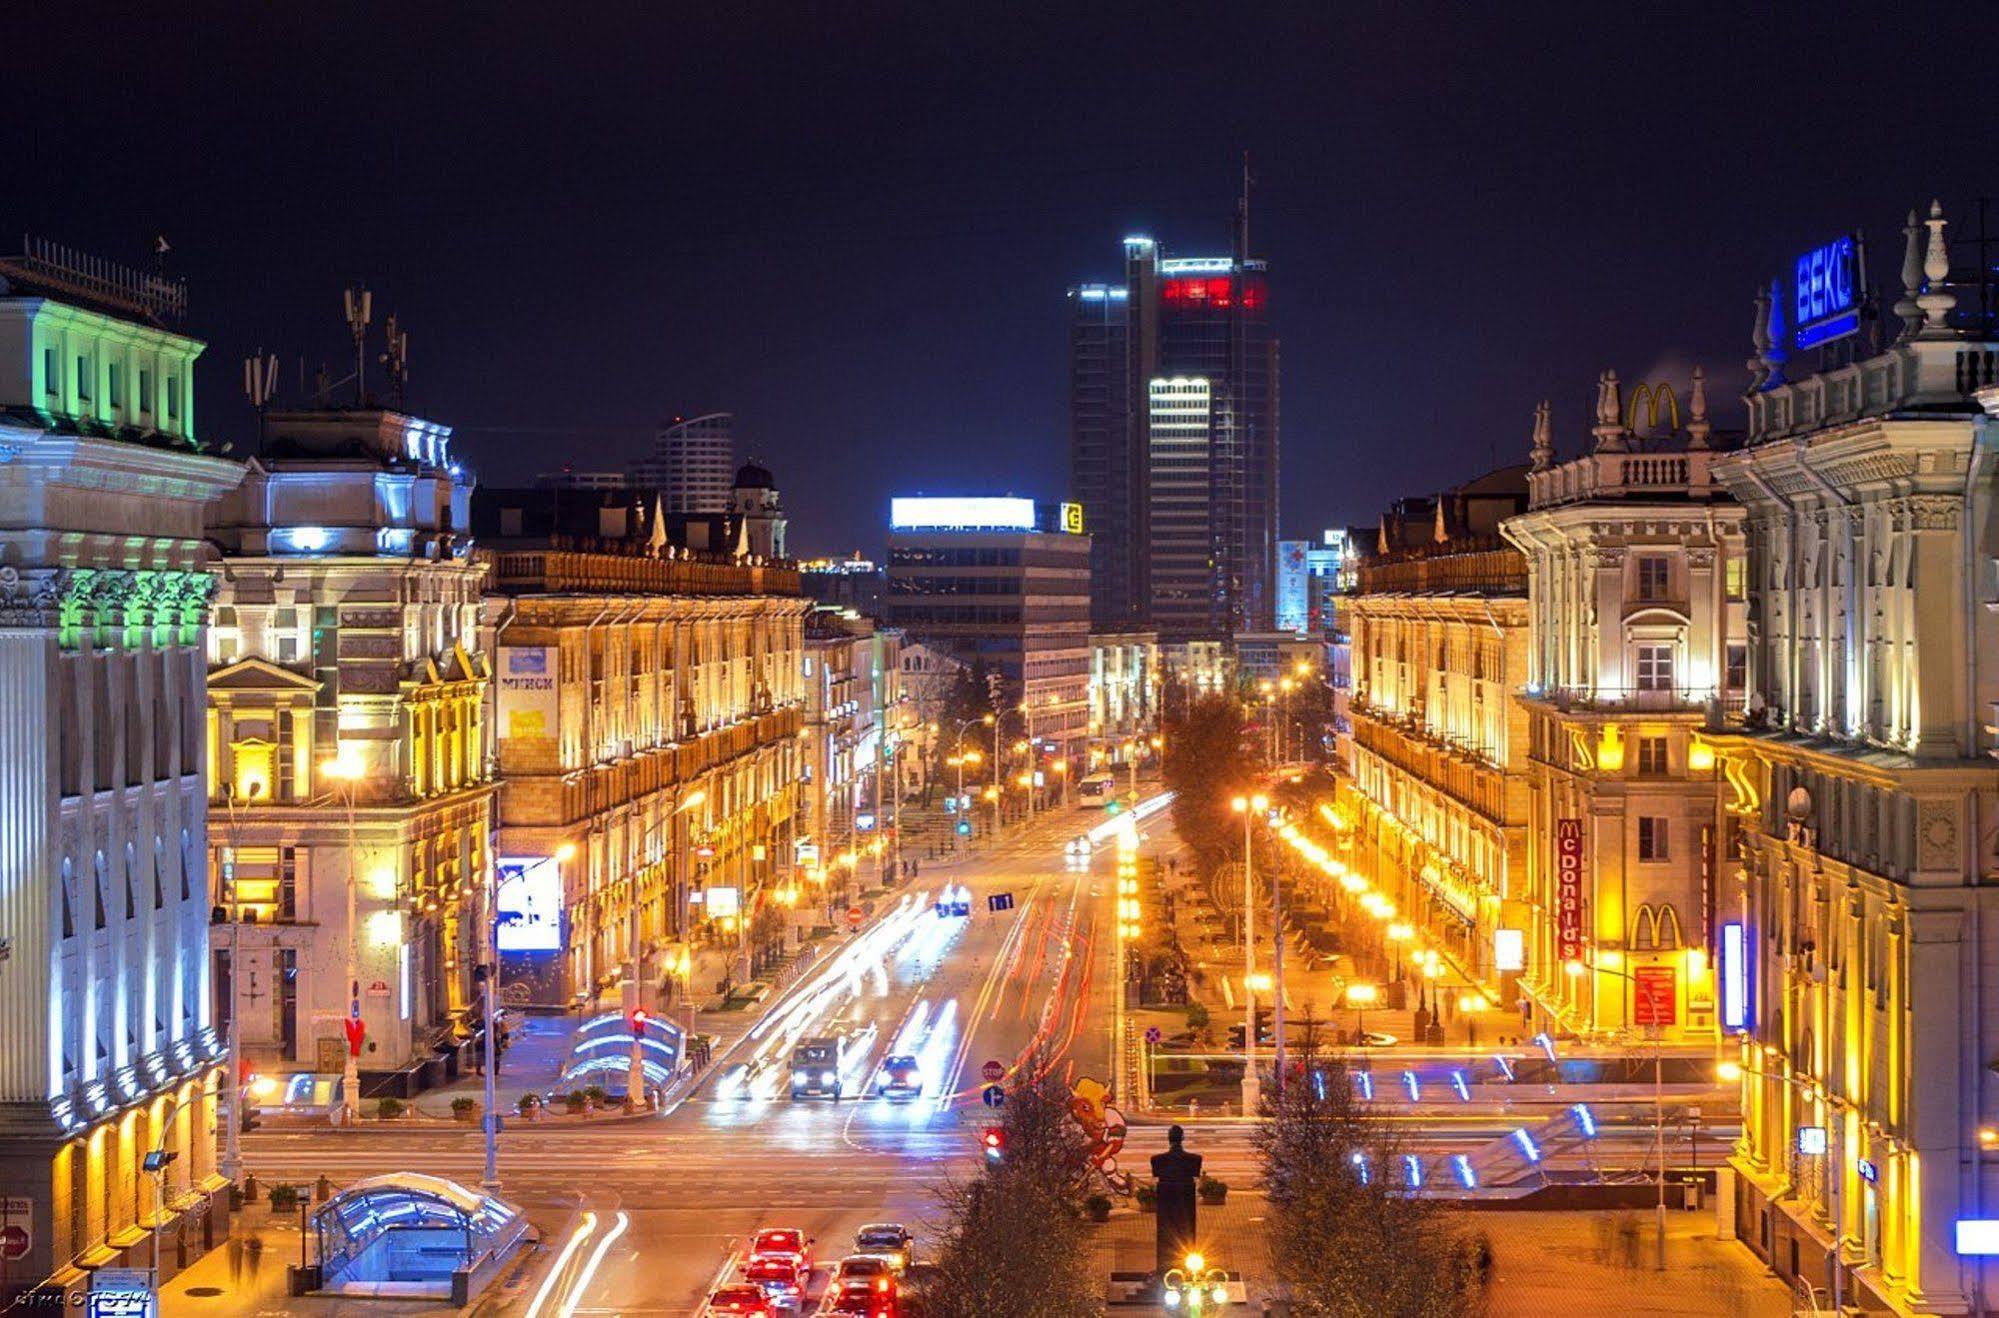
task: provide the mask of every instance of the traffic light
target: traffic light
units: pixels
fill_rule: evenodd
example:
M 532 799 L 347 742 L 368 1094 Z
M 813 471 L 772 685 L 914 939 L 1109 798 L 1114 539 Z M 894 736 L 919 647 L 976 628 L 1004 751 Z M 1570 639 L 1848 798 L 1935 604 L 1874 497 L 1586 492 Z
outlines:
M 1004 1143 L 1004 1130 L 997 1126 L 989 1126 L 984 1129 L 982 1141 L 986 1157 L 990 1161 L 998 1162 L 1003 1155 Z
M 638 1039 L 644 1037 L 648 1014 L 643 1008 L 634 1008 L 626 1013 L 628 1025 L 633 1038 Z

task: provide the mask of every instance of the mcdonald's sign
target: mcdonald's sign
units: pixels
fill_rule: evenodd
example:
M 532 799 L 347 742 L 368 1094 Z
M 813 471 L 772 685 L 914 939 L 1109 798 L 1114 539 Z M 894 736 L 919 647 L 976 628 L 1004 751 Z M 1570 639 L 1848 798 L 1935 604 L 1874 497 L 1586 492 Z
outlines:
M 1670 431 L 1678 431 L 1681 425 L 1680 411 L 1676 394 L 1670 384 L 1662 381 L 1655 384 L 1640 384 L 1631 397 L 1626 416 L 1626 428 L 1636 433 L 1646 433 L 1657 428 L 1660 408 L 1663 403 L 1668 410 L 1671 423 Z M 1641 402 L 1646 410 L 1646 426 L 1642 432 L 1637 425 L 1637 416 Z
M 1581 958 L 1583 947 L 1582 891 L 1583 887 L 1583 821 L 1579 818 L 1564 818 L 1556 820 L 1556 900 L 1557 958 L 1564 963 Z

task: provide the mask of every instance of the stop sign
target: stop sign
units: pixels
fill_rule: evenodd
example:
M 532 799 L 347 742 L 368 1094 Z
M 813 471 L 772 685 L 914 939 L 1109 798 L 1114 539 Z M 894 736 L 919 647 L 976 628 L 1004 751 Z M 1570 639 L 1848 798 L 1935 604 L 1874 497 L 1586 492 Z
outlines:
M 851 928 L 857 929 L 863 924 L 866 914 L 864 908 L 857 905 L 848 907 L 846 913 L 846 920 Z
M 26 1227 L 18 1224 L 10 1224 L 0 1228 L 0 1260 L 13 1261 L 25 1258 L 29 1251 L 32 1237 Z
M 982 1065 L 981 1074 L 984 1080 L 989 1083 L 997 1083 L 1004 1077 L 1005 1069 L 1001 1062 L 997 1060 L 989 1060 Z

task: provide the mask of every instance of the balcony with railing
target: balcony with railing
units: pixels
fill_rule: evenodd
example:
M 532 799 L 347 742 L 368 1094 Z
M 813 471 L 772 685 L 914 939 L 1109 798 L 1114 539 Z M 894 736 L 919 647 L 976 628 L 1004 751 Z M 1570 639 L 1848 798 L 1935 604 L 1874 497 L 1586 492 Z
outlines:
M 1608 500 L 1712 499 L 1726 493 L 1713 476 L 1713 461 L 1720 454 L 1703 448 L 1676 452 L 1644 453 L 1595 452 L 1528 475 L 1530 509 Z
M 1524 555 L 1496 537 L 1461 537 L 1421 548 L 1401 550 L 1365 563 L 1359 568 L 1359 594 L 1436 594 L 1525 596 L 1527 589 L 1527 573 Z

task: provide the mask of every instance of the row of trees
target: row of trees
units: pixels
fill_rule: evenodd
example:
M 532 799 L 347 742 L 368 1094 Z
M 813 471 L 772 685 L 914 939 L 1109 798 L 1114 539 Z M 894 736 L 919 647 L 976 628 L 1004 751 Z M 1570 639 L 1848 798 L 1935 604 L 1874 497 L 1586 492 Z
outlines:
M 1230 806 L 1234 797 L 1249 790 L 1257 767 L 1243 746 L 1244 719 L 1240 703 L 1223 695 L 1209 695 L 1194 700 L 1165 728 L 1162 779 L 1176 795 L 1170 811 L 1178 838 L 1193 852 L 1199 871 L 1206 876 L 1239 851 L 1243 825 Z

